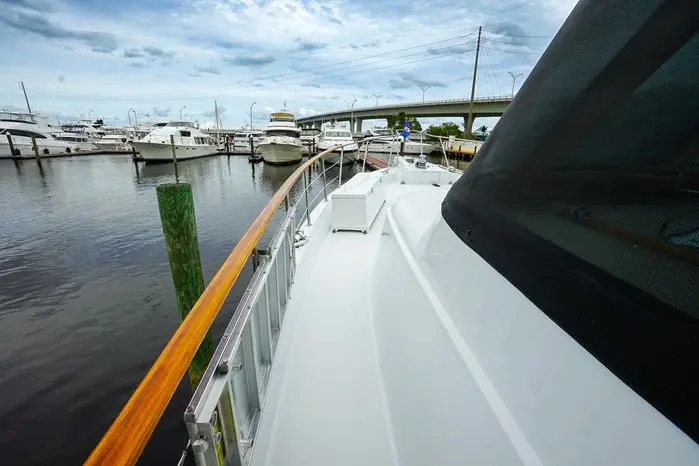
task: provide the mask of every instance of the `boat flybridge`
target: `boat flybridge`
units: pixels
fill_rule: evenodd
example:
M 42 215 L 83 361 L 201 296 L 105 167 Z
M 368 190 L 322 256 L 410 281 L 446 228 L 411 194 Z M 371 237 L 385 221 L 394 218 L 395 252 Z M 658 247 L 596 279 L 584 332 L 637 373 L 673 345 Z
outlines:
M 699 465 L 699 357 L 699 165 L 696 126 L 699 116 L 699 3 L 668 0 L 581 0 L 465 173 L 413 157 L 396 157 L 388 168 L 343 178 L 340 166 L 323 171 L 323 152 L 298 167 L 245 232 L 88 460 L 87 464 L 134 464 L 247 260 L 255 256 L 254 274 L 184 414 L 194 460 L 201 465 L 555 465 Z

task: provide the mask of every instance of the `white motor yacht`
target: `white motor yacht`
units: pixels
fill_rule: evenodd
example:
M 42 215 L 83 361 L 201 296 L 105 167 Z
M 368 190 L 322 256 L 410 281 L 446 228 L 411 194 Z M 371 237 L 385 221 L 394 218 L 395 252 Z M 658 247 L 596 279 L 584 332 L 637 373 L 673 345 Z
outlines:
M 96 144 L 96 140 L 85 133 L 79 133 L 62 131 L 62 132 L 51 133 L 55 140 L 69 144 L 73 144 L 75 152 L 84 151 L 92 151 L 100 149 Z
M 354 141 L 351 132 L 347 129 L 339 127 L 335 125 L 328 125 L 325 128 L 318 142 L 318 150 L 323 151 L 342 144 L 342 148 L 336 149 L 325 156 L 325 161 L 332 165 L 340 162 L 345 165 L 354 163 L 357 159 L 358 145 Z
M 252 152 L 256 151 L 264 134 L 263 130 L 247 129 L 234 132 L 229 142 L 231 153 L 238 154 L 251 154 L 251 147 L 250 142 L 252 139 Z
M 296 163 L 302 159 L 302 150 L 303 146 L 300 138 L 301 130 L 295 125 L 295 118 L 293 114 L 286 111 L 271 113 L 270 121 L 265 130 L 265 135 L 259 145 L 263 159 L 266 163 L 277 164 Z
M 190 122 L 178 121 L 172 121 L 162 126 L 158 126 L 143 138 L 132 143 L 145 162 L 173 162 L 171 139 L 173 137 L 176 157 L 178 161 L 217 154 L 217 148 L 210 136 L 204 133 Z
M 63 133 L 60 127 L 48 124 L 45 119 L 35 113 L 11 112 L 0 112 L 0 157 L 21 156 L 33 156 L 32 135 L 42 156 L 68 154 L 81 151 L 98 149 L 86 137 L 73 133 Z M 7 135 L 10 135 L 14 152 L 12 153 Z
M 99 139 L 94 142 L 98 147 L 100 149 L 104 151 L 126 151 L 130 149 L 130 145 L 128 143 L 128 138 L 126 134 L 113 133 L 115 134 L 107 134 L 103 136 Z
M 368 145 L 368 151 L 374 153 L 391 153 L 396 154 L 400 152 L 402 142 L 404 142 L 403 150 L 405 155 L 412 155 L 429 154 L 437 148 L 438 144 L 414 141 L 409 139 L 404 141 L 402 136 L 395 131 L 385 127 L 373 127 L 364 133 L 369 136 L 386 136 L 379 139 L 375 139 L 369 142 L 363 142 Z

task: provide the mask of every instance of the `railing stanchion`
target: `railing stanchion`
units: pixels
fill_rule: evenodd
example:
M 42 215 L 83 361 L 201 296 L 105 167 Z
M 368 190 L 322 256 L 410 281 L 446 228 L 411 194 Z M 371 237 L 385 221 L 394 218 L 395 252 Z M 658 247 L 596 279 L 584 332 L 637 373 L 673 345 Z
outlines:
M 323 183 L 324 199 L 326 203 L 327 201 L 327 188 L 326 175 L 325 158 L 323 157 L 321 158 L 322 164 L 322 169 Z
M 342 177 L 343 158 L 344 154 L 344 146 L 342 146 L 340 152 L 341 152 L 340 161 L 339 173 L 338 188 L 341 187 Z
M 285 211 L 288 212 L 289 210 L 289 204 L 290 206 L 289 199 L 289 195 L 287 194 L 284 199 L 285 205 Z
M 309 226 L 311 226 L 310 215 L 309 205 L 308 198 L 308 190 L 309 188 L 307 179 L 305 173 L 303 174 L 304 184 L 305 203 L 306 207 L 306 217 L 308 225 Z
M 366 172 L 365 171 L 365 167 L 367 158 L 368 148 L 369 142 L 365 143 L 365 150 L 363 163 L 362 168 L 362 173 Z

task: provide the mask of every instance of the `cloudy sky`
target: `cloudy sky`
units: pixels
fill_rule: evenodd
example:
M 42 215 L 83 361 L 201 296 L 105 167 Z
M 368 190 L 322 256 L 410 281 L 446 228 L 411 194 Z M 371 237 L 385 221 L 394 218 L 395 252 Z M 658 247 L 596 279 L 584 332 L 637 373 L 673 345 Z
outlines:
M 483 27 L 483 45 L 479 66 L 476 96 L 510 95 L 512 82 L 509 72 L 524 75 L 517 80 L 518 88 L 577 1 L 571 0 L 426 0 L 417 2 L 390 0 L 153 0 L 0 0 L 0 43 L 4 44 L 0 78 L 0 108 L 24 109 L 24 98 L 17 82 L 24 80 L 33 110 L 53 118 L 60 112 L 61 120 L 92 116 L 117 125 L 127 119 L 128 110 L 133 107 L 140 118 L 178 119 L 181 107 L 184 117 L 204 123 L 211 120 L 215 99 L 221 108 L 224 126 L 237 127 L 249 121 L 250 105 L 255 101 L 254 118 L 257 125 L 263 124 L 271 107 L 277 110 L 284 105 L 302 115 L 349 107 L 348 103 L 357 98 L 356 108 L 375 104 L 377 93 L 379 103 L 396 103 L 422 100 L 420 85 L 430 86 L 425 92 L 426 100 L 469 97 L 478 25 Z

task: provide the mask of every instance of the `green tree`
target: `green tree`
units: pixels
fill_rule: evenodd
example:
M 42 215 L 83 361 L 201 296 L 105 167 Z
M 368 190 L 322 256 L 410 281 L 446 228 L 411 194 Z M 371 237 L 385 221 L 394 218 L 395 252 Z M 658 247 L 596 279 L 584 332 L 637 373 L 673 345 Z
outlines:
M 400 112 L 387 118 L 387 127 L 395 130 L 402 131 L 405 124 L 406 118 L 410 121 L 411 131 L 416 132 L 422 131 L 422 127 L 417 118 L 413 116 L 409 116 L 404 112 Z
M 463 132 L 457 123 L 449 122 L 445 122 L 438 126 L 431 125 L 427 130 L 427 133 L 432 135 L 445 137 L 452 136 L 459 137 L 459 138 L 464 136 Z

